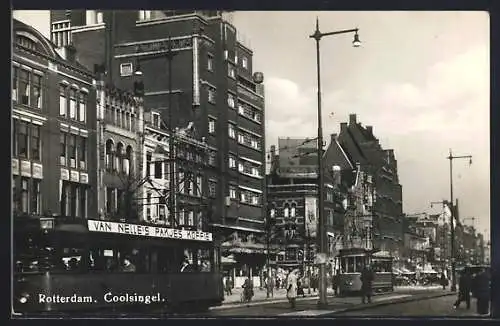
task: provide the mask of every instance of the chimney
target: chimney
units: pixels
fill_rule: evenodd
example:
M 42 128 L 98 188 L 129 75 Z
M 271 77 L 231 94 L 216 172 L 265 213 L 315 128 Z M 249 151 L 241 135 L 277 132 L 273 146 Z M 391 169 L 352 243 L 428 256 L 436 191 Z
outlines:
M 347 123 L 343 122 L 340 124 L 340 126 L 341 132 L 345 131 L 347 128 Z
M 356 114 L 350 114 L 349 117 L 349 125 L 355 125 L 357 123 L 356 118 Z
M 366 126 L 366 128 L 367 132 L 371 135 L 373 135 L 373 127 L 371 126 Z

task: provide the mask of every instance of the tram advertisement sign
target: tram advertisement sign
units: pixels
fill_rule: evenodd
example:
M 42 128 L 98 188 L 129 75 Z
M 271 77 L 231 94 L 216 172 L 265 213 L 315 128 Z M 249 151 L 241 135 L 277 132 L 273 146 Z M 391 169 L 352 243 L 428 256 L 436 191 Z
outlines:
M 212 241 L 212 233 L 201 231 L 185 230 L 153 226 L 134 224 L 116 222 L 92 220 L 88 220 L 88 227 L 89 231 L 94 232 L 113 233 L 162 238 L 185 240 L 203 241 L 210 242 Z

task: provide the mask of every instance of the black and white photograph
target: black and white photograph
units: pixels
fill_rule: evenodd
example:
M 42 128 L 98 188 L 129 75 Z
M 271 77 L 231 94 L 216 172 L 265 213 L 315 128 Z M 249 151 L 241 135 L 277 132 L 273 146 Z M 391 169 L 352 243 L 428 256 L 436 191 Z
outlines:
M 486 11 L 299 11 L 58 9 L 54 10 L 13 10 L 11 25 L 11 130 L 12 318 L 93 317 L 221 318 L 226 317 L 289 319 L 306 318 L 403 317 L 490 318 L 491 311 L 490 172 L 490 17 Z

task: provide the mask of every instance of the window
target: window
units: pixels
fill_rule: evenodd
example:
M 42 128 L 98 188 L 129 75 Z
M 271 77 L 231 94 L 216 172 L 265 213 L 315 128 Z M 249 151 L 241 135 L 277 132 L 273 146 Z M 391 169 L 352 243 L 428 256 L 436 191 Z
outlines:
M 13 135 L 11 139 L 12 141 L 12 153 L 13 157 L 17 157 L 18 153 L 18 139 L 19 125 L 19 121 L 15 119 L 13 119 L 13 123 L 12 127 L 13 127 L 12 133 Z
M 19 85 L 19 100 L 20 104 L 27 105 L 29 105 L 30 89 L 30 75 L 27 71 L 23 70 L 20 70 Z
M 27 48 L 31 50 L 36 50 L 36 44 L 33 40 L 29 38 L 24 36 L 18 35 L 16 38 L 16 43 L 21 46 Z
M 245 139 L 244 134 L 240 133 L 238 133 L 238 142 L 243 144 L 245 143 Z
M 80 94 L 79 105 L 79 121 L 81 122 L 85 122 L 86 118 L 86 114 L 87 98 L 87 94 L 83 93 Z
M 132 170 L 132 169 L 133 150 L 131 146 L 127 146 L 126 151 L 126 153 L 123 164 L 123 172 L 127 175 L 129 175 Z
M 18 147 L 18 153 L 19 157 L 24 158 L 28 158 L 28 136 L 27 123 L 22 121 L 19 122 Z
M 196 178 L 196 184 L 195 195 L 198 196 L 202 197 L 202 189 L 203 183 L 202 185 L 203 180 L 201 175 L 198 175 Z
M 26 213 L 30 212 L 29 211 L 29 204 L 28 200 L 29 188 L 28 189 L 29 179 L 27 178 L 21 178 L 21 212 Z
M 146 219 L 149 220 L 151 219 L 151 193 L 149 192 L 147 192 L 146 197 Z
M 40 127 L 37 125 L 31 125 L 31 141 L 30 145 L 31 151 L 31 159 L 34 160 L 40 161 L 41 160 L 40 155 L 41 144 L 40 133 Z
M 251 203 L 254 205 L 260 205 L 260 196 L 256 194 L 255 194 L 251 197 L 252 199 Z
M 60 87 L 59 85 L 59 102 L 60 116 L 66 116 L 67 114 L 67 104 L 66 91 L 66 87 L 61 85 Z
M 76 135 L 71 135 L 73 134 L 69 135 L 69 149 L 70 167 L 72 168 L 76 168 L 76 156 L 77 151 L 76 146 Z
M 70 118 L 72 119 L 76 119 L 76 106 L 77 105 L 76 98 L 76 92 L 74 89 L 70 89 Z
M 119 142 L 117 145 L 115 155 L 115 163 L 114 170 L 117 172 L 122 172 L 122 161 L 121 161 L 124 155 L 124 147 L 123 143 Z
M 284 216 L 285 218 L 289 217 L 289 204 L 285 204 L 284 211 Z
M 237 199 L 237 191 L 235 186 L 230 185 L 229 188 L 229 195 L 230 199 Z
M 86 25 L 92 25 L 99 24 L 103 23 L 103 13 L 102 11 L 90 10 L 86 10 Z
M 217 103 L 216 102 L 216 90 L 213 88 L 208 88 L 208 101 L 213 104 Z
M 110 187 L 107 187 L 106 190 L 106 211 L 109 215 L 110 214 L 114 213 L 116 208 L 115 199 L 115 189 Z
M 86 169 L 86 165 L 87 147 L 87 139 L 84 137 L 80 137 L 79 160 L 79 168 L 82 169 Z
M 214 198 L 216 197 L 216 195 L 217 181 L 213 180 L 209 180 L 208 184 L 209 192 L 209 197 Z
M 132 63 L 128 62 L 126 63 L 124 63 L 120 64 L 120 75 L 123 77 L 129 76 L 133 75 L 133 67 Z
M 229 156 L 229 168 L 234 169 L 236 168 L 236 160 L 234 156 Z
M 42 98 L 42 91 L 41 84 L 42 80 L 41 76 L 34 74 L 33 75 L 33 91 L 32 95 L 31 104 L 34 107 L 40 109 L 42 106 L 42 102 L 41 104 Z
M 292 204 L 291 206 L 290 215 L 291 217 L 295 217 L 296 215 L 296 204 Z
M 195 225 L 194 222 L 194 211 L 189 211 L 187 214 L 187 223 L 189 226 L 193 226 Z
M 244 172 L 245 168 L 243 163 L 239 163 L 238 166 L 238 171 L 240 172 Z
M 60 135 L 60 164 L 64 166 L 67 164 L 66 159 L 67 141 L 67 134 L 63 132 L 61 132 Z
M 80 186 L 79 191 L 78 205 L 79 209 L 79 216 L 83 218 L 86 218 L 87 216 L 87 193 L 88 191 L 86 187 L 82 186 Z
M 228 63 L 228 76 L 231 78 L 236 79 L 236 71 L 234 66 L 230 63 Z
M 158 179 L 162 179 L 163 171 L 163 165 L 161 161 L 155 161 L 154 164 L 154 178 Z
M 178 224 L 179 225 L 185 225 L 185 211 L 184 209 L 180 209 L 179 213 Z
M 158 128 L 160 128 L 160 114 L 155 112 L 153 112 L 152 115 L 152 123 L 153 127 Z
M 215 133 L 215 127 L 216 121 L 212 119 L 209 119 L 208 130 L 208 132 L 212 134 Z
M 242 115 L 244 115 L 245 111 L 245 106 L 243 104 L 239 103 L 238 104 L 238 113 Z
M 152 11 L 150 10 L 140 10 L 139 13 L 139 20 L 148 20 L 152 18 Z
M 207 63 L 207 70 L 209 71 L 213 71 L 214 69 L 214 61 L 213 56 L 209 55 L 208 54 Z
M 112 140 L 108 139 L 106 142 L 106 166 L 106 170 L 109 172 L 113 170 L 114 166 L 114 158 L 113 147 L 114 145 Z
M 235 126 L 232 124 L 228 124 L 228 134 L 230 138 L 235 139 L 236 137 L 236 133 Z
M 233 94 L 229 93 L 228 94 L 228 106 L 231 108 L 235 108 L 235 101 L 236 103 L 235 96 Z
M 216 164 L 216 152 L 212 151 L 210 151 L 208 155 L 208 164 L 212 166 L 215 166 Z
M 246 192 L 242 191 L 240 191 L 240 202 L 245 203 L 249 200 L 249 199 Z
M 40 190 L 41 180 L 36 179 L 32 179 L 31 201 L 31 213 L 34 214 L 40 214 L 41 212 L 41 192 Z
M 17 67 L 13 67 L 12 87 L 12 95 L 11 93 L 12 99 L 15 102 L 19 101 L 18 100 L 18 81 L 19 77 L 18 74 L 19 70 Z
M 146 177 L 152 176 L 151 175 L 152 154 L 151 152 L 147 152 L 146 155 Z
M 242 66 L 244 69 L 248 69 L 248 59 L 245 57 L 243 57 L 242 60 Z

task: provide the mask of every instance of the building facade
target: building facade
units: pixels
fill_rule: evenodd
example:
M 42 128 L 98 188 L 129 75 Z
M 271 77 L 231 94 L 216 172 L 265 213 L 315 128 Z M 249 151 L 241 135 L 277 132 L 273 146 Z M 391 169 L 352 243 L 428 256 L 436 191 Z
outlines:
M 124 11 L 56 10 L 51 12 L 52 40 L 57 44 L 72 43 L 79 51 L 79 59 L 89 68 L 105 68 L 107 80 L 122 89 L 131 89 L 138 78 L 133 73 L 140 67 L 144 89 L 144 106 L 159 113 L 161 119 L 169 126 L 181 130 L 190 127 L 191 137 L 200 141 L 204 138 L 207 144 L 215 150 L 210 152 L 212 164 L 204 173 L 210 181 L 216 195 L 213 199 L 213 222 L 221 239 L 230 238 L 236 230 L 239 236 L 250 237 L 264 233 L 265 171 L 265 142 L 263 74 L 254 72 L 252 61 L 253 53 L 238 37 L 236 29 L 230 22 L 230 14 L 214 11 Z M 263 245 L 246 248 L 253 254 L 264 253 Z M 167 59 L 166 53 L 174 54 L 171 60 Z M 161 125 L 161 129 L 169 128 Z
M 14 19 L 13 23 L 12 90 L 12 146 L 13 202 L 14 216 L 85 218 L 95 218 L 97 214 L 97 180 L 96 175 L 97 163 L 95 150 L 96 136 L 96 97 L 93 74 L 76 60 L 73 47 L 57 49 L 43 35 L 31 27 Z
M 142 175 L 141 165 L 143 140 L 143 119 L 144 113 L 142 98 L 136 96 L 131 92 L 127 92 L 106 84 L 103 80 L 97 82 L 97 102 L 98 132 L 97 143 L 98 167 L 97 171 L 99 188 L 98 192 L 99 214 L 101 218 L 111 220 L 137 221 L 141 219 L 142 207 L 137 199 L 144 181 Z
M 399 251 L 403 246 L 403 220 L 402 187 L 399 182 L 397 168 L 397 162 L 393 149 L 383 149 L 378 139 L 374 135 L 372 126 L 363 127 L 358 121 L 355 114 L 351 114 L 349 118 L 349 122 L 341 123 L 341 128 L 338 139 L 351 161 L 360 163 L 362 169 L 374 177 L 374 183 L 376 191 L 376 197 L 373 220 L 373 244 L 374 248 L 390 252 L 395 257 L 400 257 Z

